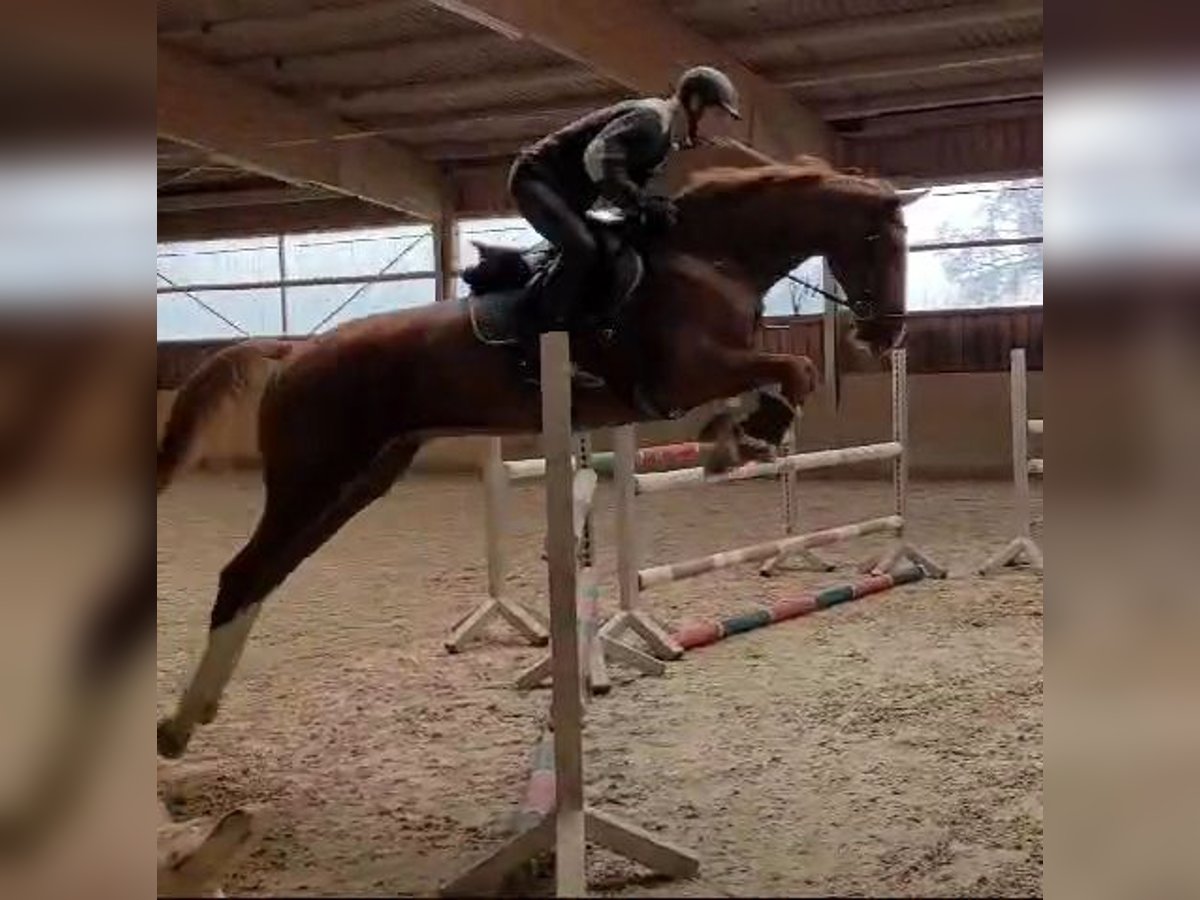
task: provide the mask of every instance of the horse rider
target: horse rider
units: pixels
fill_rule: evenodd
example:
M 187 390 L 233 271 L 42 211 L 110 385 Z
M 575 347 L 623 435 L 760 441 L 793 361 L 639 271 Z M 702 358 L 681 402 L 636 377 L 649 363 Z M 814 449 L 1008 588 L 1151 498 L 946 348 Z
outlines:
M 725 116 L 740 119 L 737 92 L 730 78 L 715 67 L 701 66 L 688 69 L 681 77 L 672 96 L 626 100 L 591 113 L 563 127 L 519 152 L 510 172 L 509 189 L 521 214 L 540 235 L 560 250 L 560 260 L 539 291 L 540 327 L 551 330 L 566 328 L 576 305 L 586 292 L 587 279 L 598 260 L 599 248 L 584 216 L 601 197 L 652 232 L 670 227 L 676 218 L 672 200 L 648 193 L 647 184 L 662 168 L 673 149 L 695 145 L 700 133 L 700 124 Z

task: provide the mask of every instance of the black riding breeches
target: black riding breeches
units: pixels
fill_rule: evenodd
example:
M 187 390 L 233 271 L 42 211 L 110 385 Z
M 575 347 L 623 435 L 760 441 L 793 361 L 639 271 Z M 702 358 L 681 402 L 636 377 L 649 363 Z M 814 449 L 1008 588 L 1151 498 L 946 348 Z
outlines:
M 575 209 L 553 178 L 532 166 L 517 164 L 510 181 L 510 189 L 520 213 L 540 235 L 558 248 L 562 255 L 551 280 L 539 291 L 543 323 L 548 327 L 560 327 L 569 324 L 571 313 L 584 291 L 589 277 L 597 263 L 599 250 L 583 214 Z

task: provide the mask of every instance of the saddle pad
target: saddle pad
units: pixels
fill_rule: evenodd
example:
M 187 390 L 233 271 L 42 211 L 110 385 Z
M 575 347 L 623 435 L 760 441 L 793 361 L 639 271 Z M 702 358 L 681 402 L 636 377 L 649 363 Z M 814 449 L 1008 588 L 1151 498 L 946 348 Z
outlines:
M 480 296 L 468 295 L 462 302 L 467 304 L 473 330 L 478 340 L 485 345 L 510 346 L 518 343 L 519 323 L 527 293 L 523 288 L 509 291 L 495 292 Z
M 468 304 L 470 318 L 475 335 L 485 345 L 511 346 L 517 343 L 522 330 L 519 326 L 523 317 L 534 313 L 525 305 L 529 297 L 528 289 L 524 287 L 503 291 L 495 291 L 479 296 L 470 294 L 462 301 Z M 604 310 L 579 310 L 570 330 L 590 330 L 612 323 L 642 281 L 644 274 L 644 264 L 639 254 L 628 249 L 617 252 L 612 275 L 612 291 L 604 300 Z

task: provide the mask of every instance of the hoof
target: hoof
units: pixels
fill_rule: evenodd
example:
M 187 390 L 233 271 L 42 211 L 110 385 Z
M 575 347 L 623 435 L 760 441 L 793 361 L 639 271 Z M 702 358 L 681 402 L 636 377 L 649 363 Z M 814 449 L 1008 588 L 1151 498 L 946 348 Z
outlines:
M 713 445 L 703 462 L 704 471 L 708 475 L 716 475 L 723 474 L 737 467 L 741 461 L 736 445 L 728 441 L 723 441 Z
M 767 443 L 753 438 L 743 437 L 739 443 L 738 450 L 740 456 L 743 460 L 755 462 L 772 462 L 778 459 L 778 453 L 775 447 Z
M 172 719 L 164 719 L 158 723 L 156 733 L 158 756 L 170 759 L 178 759 L 185 753 L 190 736 L 180 732 Z

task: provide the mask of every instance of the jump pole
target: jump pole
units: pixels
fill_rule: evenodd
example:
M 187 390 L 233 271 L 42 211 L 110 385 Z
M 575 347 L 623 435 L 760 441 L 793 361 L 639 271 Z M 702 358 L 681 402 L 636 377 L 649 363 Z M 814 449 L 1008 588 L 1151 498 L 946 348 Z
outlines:
M 635 471 L 640 473 L 668 471 L 679 468 L 695 466 L 701 463 L 707 446 L 699 442 L 684 442 L 682 443 L 660 445 L 637 449 L 634 455 Z M 593 454 L 592 465 L 601 476 L 615 476 L 616 455 L 614 451 Z
M 1010 398 L 1015 519 L 1017 536 L 979 568 L 979 575 L 990 575 L 1006 567 L 1015 567 L 1024 562 L 1034 571 L 1040 574 L 1044 572 L 1044 560 L 1042 552 L 1032 535 L 1029 475 L 1043 476 L 1044 463 L 1041 458 L 1029 458 L 1028 439 L 1030 435 L 1043 436 L 1045 422 L 1041 419 L 1030 420 L 1028 416 L 1026 349 L 1014 348 L 1010 355 Z
M 555 854 L 556 896 L 578 897 L 586 894 L 586 842 L 596 843 L 668 877 L 690 877 L 699 870 L 697 856 L 625 821 L 585 805 L 582 733 L 584 702 L 581 662 L 587 650 L 580 647 L 577 607 L 578 552 L 572 455 L 571 377 L 569 340 L 566 332 L 553 332 L 541 337 L 542 409 L 543 445 L 546 461 L 546 503 L 552 668 L 551 722 L 554 744 L 555 808 L 443 889 L 443 895 L 456 896 L 494 893 L 506 875 L 552 848 Z
M 635 455 L 636 472 L 659 472 L 697 465 L 702 461 L 707 445 L 699 442 L 684 442 L 675 444 L 658 445 L 639 449 Z M 528 459 L 504 463 L 508 476 L 515 480 L 539 478 L 545 475 L 545 463 L 544 459 Z M 591 466 L 600 476 L 613 477 L 615 466 L 615 453 L 611 451 L 602 451 L 591 454 Z
M 483 474 L 485 517 L 485 550 L 487 562 L 487 598 L 465 617 L 455 624 L 444 646 L 449 653 L 459 653 L 466 644 L 479 635 L 492 619 L 498 616 L 531 645 L 544 646 L 549 642 L 549 636 L 542 622 L 524 606 L 503 596 L 506 570 L 502 538 L 505 528 L 510 474 L 502 457 L 501 438 L 488 438 L 483 466 Z
M 854 584 L 832 587 L 810 595 L 778 602 L 774 605 L 723 619 L 696 623 L 680 629 L 674 636 L 679 645 L 687 650 L 709 645 L 731 636 L 775 624 L 888 590 L 894 587 L 923 580 L 927 576 L 923 570 L 915 566 L 892 573 L 871 576 Z

